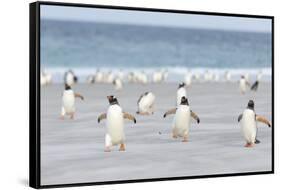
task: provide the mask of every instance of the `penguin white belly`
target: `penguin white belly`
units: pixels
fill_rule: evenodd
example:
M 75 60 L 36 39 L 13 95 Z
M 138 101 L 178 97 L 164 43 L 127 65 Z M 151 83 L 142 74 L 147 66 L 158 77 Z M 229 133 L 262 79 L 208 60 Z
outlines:
M 241 128 L 244 139 L 249 143 L 255 143 L 256 136 L 257 130 L 256 126 L 255 113 L 251 110 L 247 109 L 243 112 L 243 116 L 241 122 L 242 127 Z
M 241 79 L 240 81 L 239 88 L 240 86 L 240 91 L 243 93 L 247 92 L 246 91 L 246 80 L 245 79 Z
M 114 145 L 124 143 L 125 139 L 124 130 L 124 124 L 123 113 L 121 107 L 117 105 L 113 105 L 109 107 L 107 113 L 107 123 L 106 121 L 107 129 L 107 134 L 111 137 L 111 141 L 112 145 Z
M 66 114 L 71 114 L 75 112 L 75 99 L 74 92 L 71 90 L 66 90 L 68 91 L 64 91 L 62 100 L 63 104 L 63 107 Z
M 70 86 L 72 86 L 74 83 L 74 76 L 72 74 L 68 73 L 66 77 L 66 84 Z
M 115 89 L 117 90 L 121 90 L 123 86 L 121 80 L 120 79 L 116 79 L 115 84 Z
M 181 101 L 181 99 L 183 96 L 187 97 L 186 94 L 186 90 L 182 87 L 183 88 L 179 88 L 177 91 L 177 105 L 180 105 Z
M 177 109 L 174 119 L 173 124 L 173 130 L 174 134 L 180 137 L 184 137 L 183 136 L 188 134 L 189 133 L 190 123 L 190 110 L 189 106 L 180 105 Z

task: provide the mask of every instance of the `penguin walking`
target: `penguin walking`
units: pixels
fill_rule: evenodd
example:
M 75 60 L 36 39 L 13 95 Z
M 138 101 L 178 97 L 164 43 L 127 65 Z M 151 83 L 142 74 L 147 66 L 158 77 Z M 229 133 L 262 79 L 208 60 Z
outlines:
M 121 79 L 120 78 L 116 78 L 115 80 L 114 78 L 113 85 L 115 86 L 115 90 L 121 90 L 123 88 L 123 84 Z
M 64 80 L 65 84 L 66 84 L 71 87 L 72 86 L 76 83 L 78 82 L 78 78 L 74 73 L 72 70 L 70 70 L 66 72 L 64 76 Z
M 188 140 L 189 130 L 191 122 L 191 117 L 195 119 L 198 122 L 196 123 L 200 123 L 200 120 L 196 113 L 195 113 L 192 111 L 191 111 L 188 100 L 185 96 L 181 98 L 181 102 L 179 106 L 166 112 L 163 116 L 164 118 L 168 115 L 171 114 L 175 114 L 175 115 L 172 126 L 172 137 L 175 138 L 179 137 L 183 137 L 183 141 L 181 142 L 187 142 Z
M 260 79 L 261 81 L 262 75 L 262 71 L 261 71 L 257 74 L 257 78 L 253 85 L 251 87 L 252 92 L 253 91 L 257 91 L 258 89 Z
M 241 128 L 242 134 L 246 142 L 245 148 L 246 147 L 253 147 L 255 143 L 256 144 L 260 143 L 260 141 L 256 139 L 257 133 L 257 121 L 261 122 L 271 127 L 271 124 L 265 117 L 257 115 L 254 110 L 254 102 L 253 100 L 249 100 L 247 107 L 242 114 L 239 115 L 238 120 L 241 124 Z
M 228 71 L 226 71 L 225 74 L 225 80 L 226 82 L 230 82 L 231 80 L 231 73 Z
M 186 86 L 184 82 L 183 82 L 179 84 L 177 92 L 177 105 L 176 103 L 177 107 L 179 104 L 180 106 L 181 100 L 182 97 L 186 97 L 187 95 L 185 87 Z
M 252 92 L 253 91 L 257 91 L 259 85 L 259 81 L 257 79 L 251 87 Z
M 124 112 L 119 104 L 117 99 L 116 97 L 111 95 L 112 96 L 107 96 L 110 105 L 106 113 L 101 114 L 98 118 L 98 122 L 99 124 L 101 120 L 106 119 L 107 133 L 106 131 L 105 140 L 105 152 L 110 152 L 113 145 L 120 145 L 119 151 L 125 151 L 125 144 L 124 123 L 124 119 L 128 119 L 134 121 L 132 122 L 136 123 L 136 118 L 128 113 Z
M 137 102 L 138 107 L 138 111 L 135 113 L 142 115 L 150 115 L 154 113 L 154 107 L 155 99 L 155 95 L 151 92 L 145 92 L 145 93 L 141 95 Z
M 61 118 L 63 120 L 65 115 L 70 115 L 70 118 L 73 119 L 74 119 L 75 109 L 75 98 L 81 98 L 79 99 L 84 100 L 84 98 L 81 94 L 75 93 L 74 92 L 68 84 L 65 84 L 65 89 L 63 93 L 62 100 Z
M 189 87 L 191 86 L 192 82 L 192 75 L 189 71 L 185 76 L 184 78 L 186 86 Z
M 246 90 L 247 90 L 247 86 L 250 86 L 249 82 L 247 81 L 244 75 L 242 75 L 239 81 L 239 88 L 241 93 L 244 94 L 245 94 Z

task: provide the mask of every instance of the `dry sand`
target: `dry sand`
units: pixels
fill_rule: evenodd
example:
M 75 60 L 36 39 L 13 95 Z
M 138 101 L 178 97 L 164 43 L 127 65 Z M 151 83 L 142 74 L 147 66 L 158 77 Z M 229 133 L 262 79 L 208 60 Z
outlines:
M 41 185 L 67 184 L 74 183 L 154 178 L 167 177 L 233 173 L 260 171 L 271 171 L 271 139 L 272 129 L 262 124 L 258 124 L 258 138 L 262 143 L 250 149 L 243 147 L 245 143 L 240 132 L 240 127 L 237 121 L 238 116 L 244 109 L 249 99 L 254 99 L 256 104 L 256 112 L 267 117 L 271 122 L 271 108 L 272 102 L 271 83 L 261 83 L 258 92 L 248 92 L 245 96 L 239 93 L 237 83 L 206 83 L 204 84 L 195 84 L 187 90 L 191 109 L 199 115 L 201 122 L 198 126 L 197 122 L 192 123 L 189 142 L 184 144 L 180 139 L 174 140 L 171 136 L 171 124 L 173 116 L 163 118 L 163 112 L 175 106 L 177 84 L 151 84 L 147 85 L 133 84 L 125 84 L 123 91 L 115 91 L 111 85 L 101 84 L 90 85 L 86 84 L 79 84 L 74 87 L 75 91 L 84 95 L 85 101 L 77 99 L 76 104 L 77 113 L 74 120 L 67 119 L 63 120 L 59 119 L 61 107 L 61 97 L 64 85 L 55 84 L 41 88 Z M 126 152 L 119 152 L 116 145 L 111 153 L 104 152 L 105 120 L 98 125 L 97 120 L 98 115 L 107 110 L 108 104 L 106 95 L 114 94 L 118 98 L 123 110 L 136 115 L 137 125 L 127 120 L 125 125 L 126 143 Z M 137 102 L 139 95 L 146 91 L 152 91 L 156 96 L 156 113 L 151 116 L 141 116 L 134 114 L 137 110 Z

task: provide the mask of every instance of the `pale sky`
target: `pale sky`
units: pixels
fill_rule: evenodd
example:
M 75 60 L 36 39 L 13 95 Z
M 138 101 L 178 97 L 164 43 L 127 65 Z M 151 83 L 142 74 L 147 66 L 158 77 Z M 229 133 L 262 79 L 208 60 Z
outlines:
M 189 14 L 169 13 L 157 12 L 139 11 L 119 10 L 95 8 L 71 7 L 65 6 L 45 5 L 41 5 L 41 18 L 45 19 L 66 20 L 81 21 L 94 22 L 117 23 L 129 24 L 142 25 L 150 25 L 174 27 L 195 28 L 213 29 L 230 30 L 246 31 L 265 32 L 271 32 L 271 19 L 252 18 L 238 17 L 220 16 L 200 15 Z

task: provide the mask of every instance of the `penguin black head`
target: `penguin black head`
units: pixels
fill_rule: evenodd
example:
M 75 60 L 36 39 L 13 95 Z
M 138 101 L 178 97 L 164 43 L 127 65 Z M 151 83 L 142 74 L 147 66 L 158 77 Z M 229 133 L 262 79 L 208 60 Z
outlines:
M 188 99 L 184 96 L 181 98 L 181 101 L 180 105 L 189 105 Z
M 241 79 L 244 79 L 246 77 L 243 75 L 241 75 Z
M 110 105 L 118 104 L 119 105 L 118 101 L 116 97 L 112 95 L 108 96 L 107 97 L 107 98 L 109 102 Z
M 178 88 L 181 88 L 185 86 L 185 83 L 183 82 L 179 84 Z
M 70 90 L 71 88 L 72 87 L 67 84 L 65 84 L 65 90 Z
M 253 100 L 249 100 L 247 107 L 248 109 L 252 109 L 253 111 L 254 107 L 254 101 Z

